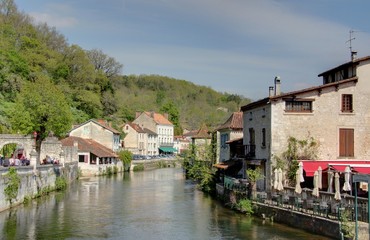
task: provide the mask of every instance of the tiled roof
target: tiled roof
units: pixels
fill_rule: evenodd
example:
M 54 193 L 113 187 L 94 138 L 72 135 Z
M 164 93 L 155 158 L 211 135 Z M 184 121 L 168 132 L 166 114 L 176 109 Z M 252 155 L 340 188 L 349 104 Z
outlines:
M 206 139 L 210 139 L 211 137 L 208 130 L 207 126 L 204 124 L 203 124 L 195 136 L 192 136 L 192 138 L 197 138 L 201 139 L 199 138 Z
M 339 80 L 341 81 L 321 85 L 290 92 L 281 94 L 280 95 L 268 97 L 257 101 L 253 102 L 241 107 L 241 110 L 244 111 L 250 110 L 257 107 L 263 106 L 267 104 L 271 101 L 275 101 L 281 98 L 293 97 L 296 95 L 305 93 L 310 92 L 316 92 L 320 93 L 323 89 L 331 87 L 338 87 L 339 85 L 346 84 L 351 82 L 355 82 L 355 84 L 358 80 L 358 77 L 354 77 L 343 80 Z
M 151 117 L 157 124 L 169 125 L 173 125 L 166 117 L 159 113 L 153 112 L 144 112 L 147 116 Z
M 218 127 L 216 130 L 226 129 L 230 129 L 241 130 L 243 129 L 243 112 L 234 112 L 225 123 Z
M 145 130 L 142 128 L 137 124 L 130 122 L 128 123 L 127 124 L 133 128 L 136 132 L 141 133 L 145 133 Z
M 97 156 L 98 157 L 113 157 L 117 158 L 119 156 L 118 155 L 108 148 L 90 139 L 85 139 L 77 137 L 73 137 L 71 136 L 61 140 L 63 146 L 73 146 L 75 141 L 76 142 L 78 143 L 78 150 L 81 152 L 89 152 Z

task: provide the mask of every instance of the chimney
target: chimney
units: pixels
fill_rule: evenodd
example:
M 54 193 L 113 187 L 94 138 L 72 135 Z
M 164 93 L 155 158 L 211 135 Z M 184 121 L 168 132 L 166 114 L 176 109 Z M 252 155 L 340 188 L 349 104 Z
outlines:
M 154 111 L 151 111 L 150 114 L 151 118 L 154 118 Z
M 281 93 L 280 77 L 279 76 L 276 76 L 274 80 L 275 84 L 275 96 L 277 96 L 281 94 Z
M 269 88 L 269 97 L 272 97 L 274 94 L 274 88 L 275 87 L 271 86 Z
M 165 113 L 163 114 L 166 119 L 168 120 L 169 115 L 167 114 L 169 113 Z
M 351 60 L 353 61 L 357 59 L 357 51 L 351 51 Z

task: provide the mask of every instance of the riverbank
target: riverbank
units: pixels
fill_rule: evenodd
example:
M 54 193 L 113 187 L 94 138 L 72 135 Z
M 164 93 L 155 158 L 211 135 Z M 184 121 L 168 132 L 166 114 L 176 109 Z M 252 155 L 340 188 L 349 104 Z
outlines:
M 332 238 L 333 239 L 354 239 L 355 233 L 355 222 L 350 219 L 343 218 L 338 215 L 343 213 L 330 213 L 327 211 L 322 211 L 318 209 L 306 209 L 302 206 L 295 204 L 284 204 L 272 199 L 262 199 L 258 198 L 256 199 L 250 200 L 253 207 L 253 215 L 260 218 L 270 221 L 284 224 L 291 227 L 298 228 L 311 233 Z M 238 201 L 242 199 L 246 199 L 246 192 L 242 193 L 239 191 L 230 190 L 217 183 L 217 197 L 223 201 L 226 206 L 235 206 Z M 369 239 L 368 223 L 358 221 L 358 239 Z
M 12 168 L 16 171 L 10 171 L 11 168 L 0 167 L 0 212 L 22 203 L 31 199 L 55 190 L 60 182 L 71 183 L 79 177 L 78 162 L 70 162 L 63 165 L 40 165 L 34 168 L 33 166 L 23 166 Z

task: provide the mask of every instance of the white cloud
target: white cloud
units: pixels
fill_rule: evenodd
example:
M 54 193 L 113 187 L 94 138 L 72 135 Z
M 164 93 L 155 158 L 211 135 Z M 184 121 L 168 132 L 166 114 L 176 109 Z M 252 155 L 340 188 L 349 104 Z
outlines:
M 74 27 L 79 22 L 74 17 L 60 16 L 52 14 L 47 13 L 43 13 L 33 12 L 29 14 L 34 18 L 34 19 L 36 22 L 41 23 L 46 23 L 50 26 L 52 26 L 58 28 L 65 28 Z

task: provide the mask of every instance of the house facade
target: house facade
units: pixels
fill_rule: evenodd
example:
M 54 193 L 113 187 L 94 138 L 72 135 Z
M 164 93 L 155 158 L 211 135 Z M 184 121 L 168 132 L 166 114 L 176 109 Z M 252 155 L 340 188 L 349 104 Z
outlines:
M 280 79 L 275 77 L 275 86 L 269 88 L 269 97 L 249 104 L 242 107 L 244 126 L 244 135 L 243 142 L 245 146 L 246 164 L 252 166 L 258 164 L 265 175 L 265 181 L 261 189 L 269 191 L 273 183 L 272 172 L 275 162 L 275 156 L 280 157 L 287 148 L 288 140 L 291 136 L 297 139 L 307 139 L 311 137 L 318 142 L 317 160 L 343 160 L 349 163 L 354 160 L 365 159 L 370 159 L 370 150 L 368 146 L 370 142 L 370 104 L 369 100 L 370 94 L 370 57 L 363 57 L 343 64 L 317 75 L 323 79 L 322 85 L 282 94 L 280 90 Z
M 157 140 L 156 145 L 159 153 L 174 153 L 176 149 L 173 148 L 174 144 L 174 127 L 172 123 L 168 119 L 168 114 L 162 114 L 154 112 L 142 112 L 136 114 L 136 119 L 132 122 L 138 125 L 142 128 L 145 128 L 154 133 L 157 134 Z
M 145 155 L 147 151 L 146 146 L 146 139 L 144 138 L 147 138 L 146 133 L 140 126 L 134 123 L 127 123 L 123 125 L 122 130 L 126 135 L 125 134 L 124 140 L 124 144 L 123 144 L 125 149 L 128 150 L 134 154 L 143 155 Z
M 227 120 L 226 122 L 221 125 L 215 130 L 216 132 L 216 136 L 217 146 L 216 153 L 217 163 L 225 162 L 225 161 L 229 160 L 234 156 L 231 156 L 230 146 L 228 142 L 242 137 L 243 135 L 243 112 L 234 112 Z
M 92 119 L 75 127 L 67 134 L 70 136 L 79 137 L 85 139 L 92 139 L 102 145 L 110 149 L 115 152 L 119 151 L 121 147 L 120 138 L 120 132 L 113 128 L 106 122 L 103 120 L 96 120 Z
M 61 140 L 62 146 L 65 147 L 73 147 L 77 148 L 78 160 L 78 166 L 81 171 L 83 176 L 100 175 L 107 171 L 107 167 L 115 166 L 119 169 L 122 169 L 122 164 L 118 157 L 118 155 L 110 149 L 103 145 L 91 139 L 86 139 L 79 137 L 70 136 Z

